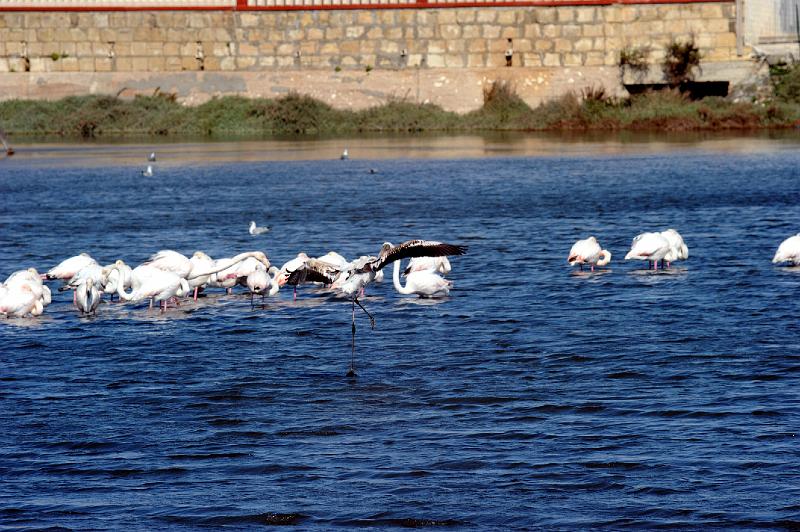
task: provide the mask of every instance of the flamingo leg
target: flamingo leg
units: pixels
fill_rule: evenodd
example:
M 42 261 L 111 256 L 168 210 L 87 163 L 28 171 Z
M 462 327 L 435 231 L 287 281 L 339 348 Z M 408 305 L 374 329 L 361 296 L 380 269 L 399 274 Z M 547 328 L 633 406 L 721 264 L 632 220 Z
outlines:
M 198 294 L 199 288 L 199 286 L 196 286 L 194 290 L 194 297 L 193 295 L 194 301 L 197 301 Z
M 591 272 L 594 272 L 594 264 L 592 264 L 591 267 Z
M 296 301 L 297 297 L 296 294 L 297 290 L 297 286 L 295 284 L 293 294 L 293 301 Z
M 354 297 L 352 305 L 352 319 L 351 332 L 352 336 L 351 347 L 351 362 L 350 367 L 346 375 L 348 377 L 355 377 L 355 343 L 356 333 L 355 310 L 355 303 L 356 301 Z
M 154 300 L 152 298 L 150 299 L 149 308 L 151 309 L 153 308 Z
M 357 298 L 354 298 L 354 302 L 366 313 L 370 320 L 371 324 L 371 328 L 374 329 L 375 327 L 375 320 L 372 314 L 369 313 L 358 300 Z
M 583 271 L 583 263 L 579 263 L 580 271 Z

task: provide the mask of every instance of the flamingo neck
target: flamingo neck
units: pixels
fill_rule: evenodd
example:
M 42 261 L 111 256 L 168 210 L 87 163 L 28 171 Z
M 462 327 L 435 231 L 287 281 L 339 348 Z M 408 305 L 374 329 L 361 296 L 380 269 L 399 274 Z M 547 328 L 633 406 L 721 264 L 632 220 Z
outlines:
M 609 251 L 605 250 L 601 250 L 600 255 L 601 259 L 597 261 L 596 265 L 599 266 L 604 266 L 611 262 L 611 254 Z
M 401 285 L 399 273 L 401 260 L 395 260 L 393 267 L 393 273 L 392 277 L 394 288 L 401 294 L 410 294 L 413 292 L 407 287 L 409 286 L 404 287 Z

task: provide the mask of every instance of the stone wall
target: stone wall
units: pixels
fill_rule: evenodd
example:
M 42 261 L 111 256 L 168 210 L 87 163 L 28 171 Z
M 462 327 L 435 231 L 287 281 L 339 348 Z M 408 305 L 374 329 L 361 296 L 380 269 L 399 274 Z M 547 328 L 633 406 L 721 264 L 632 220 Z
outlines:
M 496 72 L 495 76 L 523 79 L 522 83 L 539 83 L 552 79 L 596 78 L 614 86 L 620 51 L 626 47 L 649 47 L 651 64 L 660 63 L 667 42 L 694 37 L 703 54 L 704 73 L 708 64 L 740 61 L 736 48 L 734 2 L 716 2 L 627 5 L 540 7 L 536 6 L 421 9 L 258 11 L 0 12 L 0 88 L 32 83 L 47 84 L 53 79 L 64 80 L 43 73 L 107 73 L 107 77 L 74 77 L 75 92 L 98 90 L 80 86 L 82 78 L 111 83 L 117 78 L 122 90 L 134 80 L 155 76 L 165 80 L 163 73 L 224 73 L 250 80 L 270 78 L 270 74 L 291 72 L 298 79 L 305 73 L 317 80 L 358 73 L 379 77 L 379 71 L 419 81 L 418 70 L 450 76 L 470 72 Z M 62 96 L 65 90 L 44 91 L 29 87 L 0 93 L 2 99 L 23 93 L 30 97 Z M 505 66 L 507 49 L 513 49 L 511 68 Z M 265 87 L 258 95 L 280 94 Z M 206 90 L 206 97 L 230 92 Z

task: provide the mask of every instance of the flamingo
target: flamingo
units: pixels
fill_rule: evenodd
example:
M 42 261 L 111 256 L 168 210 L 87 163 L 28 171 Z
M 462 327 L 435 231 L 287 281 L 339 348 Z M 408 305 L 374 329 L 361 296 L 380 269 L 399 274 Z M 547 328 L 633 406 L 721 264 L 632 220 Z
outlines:
M 403 273 L 404 276 L 417 271 L 432 271 L 441 273 L 443 275 L 447 275 L 451 270 L 451 266 L 449 261 L 446 256 L 441 256 L 439 257 L 417 257 L 410 259 L 408 264 Z
M 363 256 L 349 263 L 347 270 L 338 272 L 339 276 L 335 286 L 352 301 L 352 340 L 351 363 L 346 376 L 355 377 L 355 337 L 356 333 L 355 308 L 357 304 L 370 320 L 371 328 L 375 328 L 375 320 L 358 299 L 359 295 L 368 284 L 374 281 L 377 273 L 390 263 L 406 258 L 430 256 L 455 255 L 465 254 L 467 247 L 433 241 L 417 240 L 410 240 L 395 246 L 388 242 L 383 243 L 378 256 Z M 333 283 L 336 271 L 324 270 L 331 265 L 323 263 L 322 268 L 318 267 L 320 262 L 306 260 L 304 266 L 293 271 L 286 282 L 291 285 L 299 277 L 312 281 L 323 282 L 328 285 Z
M 781 243 L 772 260 L 774 264 L 786 262 L 791 262 L 794 267 L 800 264 L 800 233 L 797 234 L 786 239 Z
M 252 308 L 254 295 L 258 294 L 262 296 L 262 303 L 265 296 L 274 297 L 278 292 L 280 287 L 277 281 L 277 277 L 279 274 L 279 269 L 271 265 L 268 271 L 262 264 L 258 264 L 252 272 L 246 277 L 246 284 L 251 294 L 251 306 Z
M 10 317 L 23 317 L 29 314 L 33 316 L 39 316 L 43 311 L 43 305 L 41 299 L 35 295 L 33 288 L 28 284 L 21 283 L 15 286 L 10 287 L 3 284 L 0 290 L 0 314 Z
M 108 294 L 111 299 L 117 291 L 117 287 L 121 284 L 125 288 L 130 288 L 132 283 L 132 269 L 123 260 L 118 260 L 114 263 L 106 266 L 103 269 L 105 280 L 103 287 L 103 293 Z
M 120 298 L 129 301 L 137 302 L 146 299 L 151 299 L 151 308 L 154 301 L 163 301 L 162 313 L 167 307 L 167 300 L 173 297 L 181 297 L 189 293 L 190 289 L 186 279 L 172 272 L 160 269 L 145 263 L 133 269 L 131 274 L 132 284 L 132 291 L 127 293 L 121 283 L 117 285 L 117 292 Z M 111 269 L 117 269 L 116 265 Z
M 50 280 L 56 279 L 69 280 L 85 267 L 91 264 L 97 264 L 95 260 L 87 253 L 82 253 L 78 255 L 68 258 L 49 270 L 45 275 L 46 278 Z
M 400 284 L 400 266 L 401 260 L 394 261 L 393 272 L 393 284 L 396 291 L 401 294 L 407 295 L 416 294 L 420 297 L 441 297 L 448 296 L 453 283 L 436 274 L 434 270 L 430 269 L 413 271 L 407 274 L 405 288 Z
M 22 286 L 28 286 L 36 298 L 41 302 L 42 310 L 51 303 L 51 291 L 42 281 L 41 276 L 35 268 L 30 268 L 14 272 L 8 277 L 4 284 L 7 289 L 16 289 Z
M 193 272 L 200 272 L 212 270 L 214 268 L 215 264 L 213 259 L 205 253 L 201 251 L 196 251 L 189 260 L 191 266 L 190 269 L 190 274 Z M 204 286 L 209 283 L 212 274 L 209 274 L 187 279 L 190 288 L 193 292 L 193 297 L 194 301 L 197 301 L 199 290 Z
M 76 306 L 82 314 L 94 314 L 101 300 L 101 294 L 94 282 L 89 278 L 84 278 L 76 289 Z
M 255 221 L 251 221 L 249 227 L 249 234 L 255 236 L 268 232 L 271 228 L 264 226 L 257 226 Z
M 639 235 L 633 239 L 631 249 L 625 256 L 625 260 L 631 259 L 652 261 L 654 270 L 658 270 L 658 262 L 668 254 L 671 248 L 668 240 L 659 233 L 647 232 Z
M 689 251 L 681 235 L 674 229 L 668 229 L 660 233 L 668 242 L 670 246 L 670 249 L 663 259 L 668 269 L 670 267 L 670 263 L 679 260 L 686 260 L 689 256 Z
M 593 273 L 595 266 L 605 266 L 611 261 L 611 254 L 608 250 L 603 250 L 594 236 L 591 236 L 586 239 L 577 241 L 572 247 L 567 260 L 569 264 L 573 266 L 577 264 L 583 270 L 583 264 L 589 264 Z

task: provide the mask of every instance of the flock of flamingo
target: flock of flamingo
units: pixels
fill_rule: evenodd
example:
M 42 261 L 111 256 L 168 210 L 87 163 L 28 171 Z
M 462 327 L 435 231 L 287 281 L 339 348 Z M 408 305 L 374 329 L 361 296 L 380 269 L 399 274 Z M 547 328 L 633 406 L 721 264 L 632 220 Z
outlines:
M 355 375 L 355 310 L 356 304 L 365 312 L 374 328 L 375 319 L 358 300 L 367 285 L 382 278 L 384 266 L 394 263 L 393 285 L 402 294 L 414 294 L 424 297 L 441 297 L 449 294 L 452 282 L 441 277 L 452 269 L 446 256 L 465 254 L 467 247 L 434 241 L 412 240 L 396 246 L 385 242 L 377 255 L 364 255 L 350 262 L 335 251 L 314 259 L 302 252 L 279 268 L 272 265 L 264 251 L 249 251 L 231 257 L 214 260 L 201 250 L 188 257 L 174 250 L 161 250 L 133 269 L 122 260 L 103 266 L 86 253 L 68 258 L 41 275 L 34 267 L 14 272 L 0 286 L 0 314 L 9 317 L 40 316 L 51 301 L 51 291 L 44 281 L 62 280 L 60 291 L 73 291 L 73 305 L 83 314 L 95 314 L 104 294 L 112 300 L 115 293 L 121 301 L 134 302 L 149 300 L 151 309 L 157 301 L 165 313 L 170 302 L 178 306 L 180 297 L 192 296 L 196 300 L 200 291 L 215 287 L 231 291 L 236 284 L 246 287 L 251 295 L 251 305 L 254 296 L 275 296 L 284 285 L 293 286 L 295 290 L 300 283 L 319 283 L 338 291 L 352 300 L 352 321 L 353 351 L 349 375 Z M 404 272 L 406 279 L 405 287 L 400 280 L 401 260 L 411 258 Z

